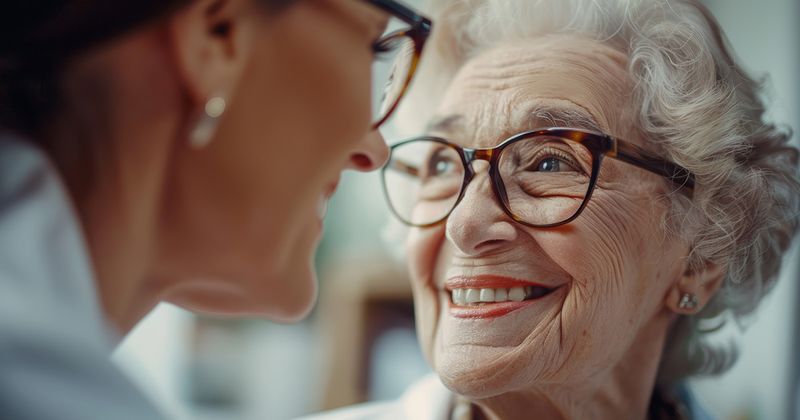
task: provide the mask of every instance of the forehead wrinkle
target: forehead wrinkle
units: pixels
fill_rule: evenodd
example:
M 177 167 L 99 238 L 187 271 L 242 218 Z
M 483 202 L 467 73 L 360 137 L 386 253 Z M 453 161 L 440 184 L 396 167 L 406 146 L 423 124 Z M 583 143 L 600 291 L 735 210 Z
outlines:
M 485 148 L 493 147 L 500 143 L 508 134 L 508 127 L 510 127 L 511 109 L 511 103 L 507 100 L 489 102 L 489 106 L 479 107 L 478 114 L 471 121 L 472 131 L 465 133 L 467 136 L 464 141 L 472 142 L 476 147 Z
M 554 72 L 561 73 L 566 70 L 577 69 L 593 75 L 599 70 L 605 73 L 617 73 L 608 75 L 613 78 L 624 81 L 627 77 L 627 57 L 617 50 L 596 42 L 588 42 L 581 44 L 563 44 L 551 45 L 547 48 L 532 44 L 507 44 L 496 47 L 476 56 L 467 62 L 459 71 L 456 77 L 465 73 L 477 75 L 488 81 L 508 80 L 512 82 L 514 78 L 525 78 L 532 70 L 540 72 Z M 606 72 L 610 69 L 616 70 L 612 72 Z M 591 44 L 591 49 L 586 48 Z
M 624 52 L 609 45 L 596 40 L 575 35 L 559 35 L 502 42 L 492 47 L 483 50 L 468 60 L 462 68 L 488 69 L 499 76 L 518 74 L 517 66 L 525 66 L 533 64 L 558 66 L 558 62 L 566 60 L 578 64 L 583 63 L 587 66 L 599 64 L 609 67 L 627 70 L 628 57 Z
M 484 92 L 479 106 L 472 106 L 462 110 L 458 105 L 451 107 L 444 107 L 443 115 L 433 118 L 428 126 L 428 133 L 434 135 L 442 137 L 452 142 L 466 147 L 479 148 L 487 148 L 495 146 L 512 133 L 515 100 L 510 97 L 502 95 L 493 95 L 488 92 Z
M 504 45 L 484 52 L 466 63 L 455 78 L 462 95 L 468 100 L 470 96 L 485 97 L 487 92 L 516 96 L 523 100 L 540 94 L 549 89 L 548 96 L 571 100 L 589 112 L 600 125 L 618 135 L 630 130 L 633 113 L 628 109 L 632 92 L 632 84 L 626 69 L 627 58 L 624 54 L 608 46 L 594 42 L 586 41 L 581 44 L 552 45 L 545 43 L 548 48 L 533 44 Z M 550 87 L 542 85 L 542 79 L 558 77 Z

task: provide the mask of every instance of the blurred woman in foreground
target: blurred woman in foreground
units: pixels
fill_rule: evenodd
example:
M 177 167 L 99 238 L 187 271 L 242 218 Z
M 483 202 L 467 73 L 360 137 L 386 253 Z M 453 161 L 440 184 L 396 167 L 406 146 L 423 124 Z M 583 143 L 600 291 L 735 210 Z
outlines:
M 108 357 L 115 343 L 160 301 L 173 302 L 188 309 L 219 314 L 259 316 L 280 321 L 297 321 L 309 311 L 317 293 L 312 261 L 326 207 L 343 169 L 374 170 L 385 161 L 388 151 L 377 129 L 399 102 L 430 28 L 430 22 L 394 0 L 295 0 L 51 1 L 39 0 L 6 5 L 0 13 L 0 351 L 0 405 L 4 419 L 153 419 L 159 416 L 110 364 Z M 386 91 L 383 108 L 370 105 L 372 74 L 400 80 Z M 405 74 L 373 73 L 372 68 L 398 55 Z M 406 26 L 396 33 L 382 36 L 391 18 Z

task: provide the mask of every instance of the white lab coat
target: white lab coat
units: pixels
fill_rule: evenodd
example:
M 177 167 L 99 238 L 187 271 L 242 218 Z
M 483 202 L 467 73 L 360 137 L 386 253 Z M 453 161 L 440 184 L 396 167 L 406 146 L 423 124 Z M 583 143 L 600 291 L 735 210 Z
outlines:
M 0 133 L 0 420 L 93 420 L 127 420 L 162 419 L 162 415 L 143 397 L 109 359 L 117 338 L 107 325 L 101 312 L 86 245 L 77 218 L 56 171 L 39 150 L 11 135 Z

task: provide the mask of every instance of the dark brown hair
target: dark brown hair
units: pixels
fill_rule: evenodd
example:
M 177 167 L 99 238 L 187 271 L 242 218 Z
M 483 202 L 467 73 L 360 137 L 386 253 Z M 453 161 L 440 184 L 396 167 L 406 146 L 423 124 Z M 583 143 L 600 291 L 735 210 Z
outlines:
M 123 1 L 89 0 L 16 0 L 11 7 L 4 7 L 0 15 L 0 127 L 28 134 L 35 134 L 59 106 L 59 73 L 69 59 L 81 52 L 169 15 L 193 0 L 131 0 Z M 294 0 L 260 0 L 269 9 L 280 9 Z

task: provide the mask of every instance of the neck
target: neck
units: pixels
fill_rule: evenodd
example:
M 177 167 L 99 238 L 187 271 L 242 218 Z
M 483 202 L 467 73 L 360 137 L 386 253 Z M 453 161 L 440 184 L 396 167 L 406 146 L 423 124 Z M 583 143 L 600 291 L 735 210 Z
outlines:
M 148 287 L 148 267 L 152 264 L 153 236 L 149 230 L 148 216 L 146 212 L 131 212 L 125 205 L 127 199 L 108 199 L 108 195 L 98 192 L 90 197 L 82 211 L 82 216 L 96 279 L 100 299 L 108 321 L 114 326 L 121 335 L 127 334 L 157 303 L 159 298 L 154 287 Z
M 64 70 L 60 90 L 63 104 L 47 135 L 49 152 L 64 179 L 78 213 L 87 241 L 101 303 L 108 320 L 123 336 L 161 299 L 165 286 L 154 280 L 151 273 L 158 242 L 157 220 L 163 204 L 163 186 L 170 159 L 184 121 L 184 93 L 175 79 L 164 45 L 163 33 L 154 28 L 135 32 L 83 55 Z
M 79 136 L 92 139 L 84 143 L 90 149 L 82 161 L 67 158 L 55 152 L 54 157 L 77 209 L 88 246 L 101 305 L 108 321 L 121 336 L 126 334 L 160 301 L 163 288 L 150 275 L 157 246 L 157 219 L 162 200 L 162 187 L 168 154 L 166 148 L 170 142 L 157 140 L 168 137 L 172 127 L 154 120 L 123 125 L 120 129 L 102 133 L 77 130 L 55 138 L 59 140 L 73 140 L 69 138 Z M 64 141 L 63 144 L 77 144 L 73 141 Z
M 550 385 L 530 390 L 508 393 L 485 399 L 474 401 L 484 418 L 509 420 L 531 418 L 531 413 L 536 413 L 536 419 L 618 419 L 623 418 L 646 419 L 649 404 L 655 385 L 656 377 L 670 320 L 668 314 L 659 314 L 645 327 L 626 353 L 614 366 L 579 384 Z

